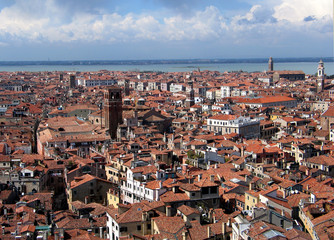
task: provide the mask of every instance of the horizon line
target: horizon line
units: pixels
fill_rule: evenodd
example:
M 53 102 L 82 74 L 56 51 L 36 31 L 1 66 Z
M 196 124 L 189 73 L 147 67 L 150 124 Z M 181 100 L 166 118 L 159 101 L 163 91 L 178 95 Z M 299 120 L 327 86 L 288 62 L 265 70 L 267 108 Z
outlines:
M 62 63 L 60 62 L 67 63 L 76 62 L 80 63 L 80 62 L 84 63 L 97 62 L 95 63 L 103 62 L 118 63 L 125 62 L 129 63 L 130 62 L 148 62 L 157 63 L 162 62 L 166 63 L 171 62 L 191 62 L 191 61 L 199 63 L 201 62 L 206 63 L 217 63 L 221 62 L 225 63 L 234 62 L 246 61 L 261 62 L 266 62 L 270 57 L 254 57 L 252 58 L 184 58 L 176 59 L 178 58 L 162 59 L 120 59 L 116 60 L 106 59 L 95 60 L 91 59 L 66 60 L 49 60 L 51 59 L 45 60 L 0 60 L 0 64 L 7 63 Z M 293 62 L 300 62 L 301 60 L 312 61 L 316 60 L 325 59 L 328 61 L 332 62 L 334 61 L 334 57 L 276 57 L 272 57 L 274 61 L 279 62 L 284 62 L 288 61 Z

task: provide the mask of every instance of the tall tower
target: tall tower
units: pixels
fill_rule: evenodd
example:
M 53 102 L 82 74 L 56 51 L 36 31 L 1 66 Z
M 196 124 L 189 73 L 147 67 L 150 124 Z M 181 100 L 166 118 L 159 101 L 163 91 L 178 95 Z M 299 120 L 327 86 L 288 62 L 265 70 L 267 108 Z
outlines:
M 324 90 L 324 82 L 325 76 L 324 71 L 325 67 L 324 69 L 324 64 L 322 60 L 322 58 L 319 62 L 317 72 L 317 92 L 320 92 Z
M 273 71 L 274 67 L 274 63 L 272 57 L 270 57 L 268 63 L 268 71 Z
M 124 85 L 124 92 L 125 96 L 129 96 L 130 94 L 130 90 L 129 81 L 130 80 L 126 79 Z
M 117 131 L 118 124 L 122 123 L 122 92 L 121 88 L 112 86 L 113 87 L 109 87 L 105 90 L 104 97 L 104 108 L 105 118 L 104 116 L 105 122 L 105 128 L 107 128 L 110 134 L 111 138 L 112 139 L 116 139 Z
M 186 103 L 186 107 L 190 107 L 194 105 L 195 103 L 195 96 L 193 86 L 193 82 L 191 81 L 189 81 L 188 84 L 191 88 L 188 94 L 187 93 Z
M 70 75 L 70 82 L 69 80 L 70 84 L 70 88 L 75 88 L 76 86 L 76 76 L 74 75 Z

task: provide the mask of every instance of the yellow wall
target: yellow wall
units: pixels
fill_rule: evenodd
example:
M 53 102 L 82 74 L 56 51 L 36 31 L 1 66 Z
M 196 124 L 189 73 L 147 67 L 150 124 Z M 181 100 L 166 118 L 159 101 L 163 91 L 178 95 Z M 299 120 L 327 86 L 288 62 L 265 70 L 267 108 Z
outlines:
M 275 120 L 279 118 L 279 116 L 275 115 L 270 115 L 270 120 Z
M 258 197 L 256 197 L 246 192 L 245 193 L 245 210 L 252 210 L 252 209 L 259 201 Z M 247 207 L 248 205 L 248 209 Z
M 112 205 L 116 208 L 118 208 L 118 205 L 116 205 L 120 202 L 120 198 L 115 194 L 108 192 L 107 195 L 107 203 L 108 205 Z

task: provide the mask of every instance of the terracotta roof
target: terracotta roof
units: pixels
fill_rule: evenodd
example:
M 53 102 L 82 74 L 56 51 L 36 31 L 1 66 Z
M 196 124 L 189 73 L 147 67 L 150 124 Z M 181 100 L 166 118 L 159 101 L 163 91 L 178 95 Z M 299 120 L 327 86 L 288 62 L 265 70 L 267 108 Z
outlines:
M 161 201 L 166 202 L 180 202 L 190 200 L 190 198 L 184 193 L 175 193 L 172 191 L 167 191 L 167 192 L 161 195 L 160 197 Z
M 185 215 L 188 216 L 192 214 L 200 214 L 199 210 L 188 206 L 186 205 L 180 205 L 182 206 L 178 207 L 178 210 Z
M 21 229 L 21 233 L 29 232 L 33 232 L 31 233 L 35 232 L 35 228 L 37 228 L 33 225 L 24 225 Z
M 329 106 L 327 110 L 320 116 L 322 117 L 334 117 L 334 106 Z
M 215 120 L 233 120 L 237 119 L 237 116 L 235 115 L 216 115 L 211 117 L 208 119 Z

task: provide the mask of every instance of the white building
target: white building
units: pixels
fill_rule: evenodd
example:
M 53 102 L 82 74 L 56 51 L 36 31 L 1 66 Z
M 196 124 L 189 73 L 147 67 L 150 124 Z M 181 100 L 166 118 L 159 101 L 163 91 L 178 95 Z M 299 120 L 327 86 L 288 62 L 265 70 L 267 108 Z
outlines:
M 153 175 L 151 170 L 156 167 L 152 166 L 143 166 L 141 167 L 137 167 L 132 169 L 128 169 L 126 175 L 126 181 L 123 181 L 121 185 L 121 191 L 123 203 L 134 203 L 139 202 L 143 200 L 147 200 L 151 202 L 153 201 L 157 201 L 160 199 L 160 195 L 167 191 L 162 188 L 162 179 L 164 179 L 165 175 L 163 172 L 156 171 L 154 174 L 156 176 L 156 180 L 152 180 L 151 175 Z
M 206 98 L 212 100 L 216 99 L 216 89 L 210 89 L 206 91 Z
M 90 79 L 78 79 L 77 82 L 78 86 L 90 87 L 101 86 L 111 86 L 117 84 L 117 80 L 113 79 L 94 79 L 88 78 Z
M 170 86 L 170 92 L 174 93 L 175 92 L 181 92 L 186 90 L 185 86 L 181 84 L 172 83 Z
M 329 140 L 333 142 L 334 142 L 334 127 L 331 127 L 330 132 L 330 139 Z
M 233 84 L 226 84 L 223 86 L 221 86 L 221 98 L 231 97 L 232 96 L 232 92 L 237 86 Z
M 108 211 L 106 212 L 107 218 L 107 223 L 108 235 L 108 239 L 113 240 L 119 240 L 120 234 L 120 227 L 116 220 L 108 213 Z
M 207 126 L 209 131 L 212 131 L 216 133 L 223 134 L 237 133 L 237 134 L 241 135 L 246 138 L 255 138 L 260 136 L 260 120 L 258 119 L 251 119 L 250 117 L 246 117 L 234 115 L 218 115 L 208 118 L 207 120 Z
M 251 226 L 250 222 L 244 218 L 243 218 L 239 215 L 234 218 L 235 222 L 233 223 L 232 224 L 232 240 L 236 240 L 243 239 L 245 240 L 248 239 L 247 235 L 247 231 Z

